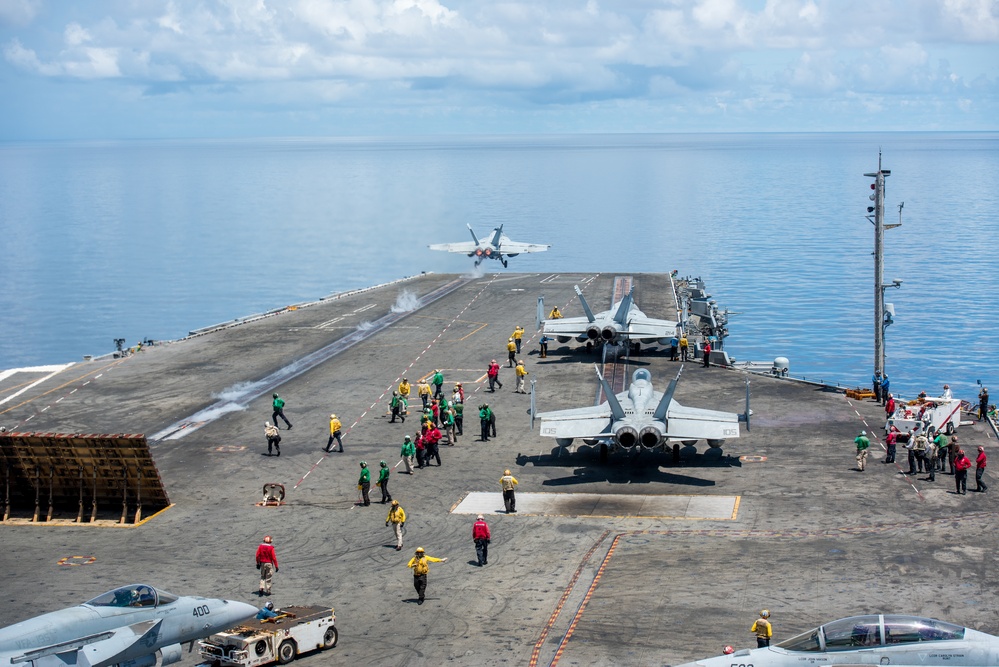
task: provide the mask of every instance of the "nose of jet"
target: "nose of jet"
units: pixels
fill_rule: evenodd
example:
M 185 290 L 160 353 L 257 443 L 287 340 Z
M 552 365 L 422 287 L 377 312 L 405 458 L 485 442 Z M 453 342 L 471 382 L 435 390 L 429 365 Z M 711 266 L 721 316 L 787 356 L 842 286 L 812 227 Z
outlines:
M 255 606 L 243 602 L 228 600 L 222 600 L 223 604 L 219 616 L 221 629 L 226 629 L 243 622 L 252 618 L 257 614 L 258 610 Z

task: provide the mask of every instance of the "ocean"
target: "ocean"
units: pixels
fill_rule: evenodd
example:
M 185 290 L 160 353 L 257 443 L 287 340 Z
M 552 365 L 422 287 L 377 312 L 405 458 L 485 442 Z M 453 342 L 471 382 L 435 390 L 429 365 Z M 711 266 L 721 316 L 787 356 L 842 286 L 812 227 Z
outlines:
M 879 151 L 887 170 L 886 220 L 897 223 L 900 203 L 903 226 L 886 232 L 885 280 L 902 279 L 902 288 L 886 291 L 897 317 L 886 333 L 887 367 L 895 391 L 909 396 L 950 384 L 958 397 L 975 399 L 979 381 L 996 384 L 999 332 L 993 320 L 999 292 L 999 133 L 866 133 L 858 134 L 705 134 L 303 139 L 0 144 L 0 231 L 5 254 L 0 285 L 0 369 L 67 362 L 112 351 L 114 338 L 171 340 L 199 327 L 425 271 L 466 272 L 471 259 L 427 250 L 429 243 L 467 240 L 466 222 L 483 236 L 500 223 L 512 239 L 553 244 L 549 252 L 512 258 L 509 271 L 549 273 L 580 271 L 614 273 L 671 271 L 703 278 L 720 306 L 732 310 L 727 351 L 741 361 L 789 357 L 792 375 L 850 386 L 868 385 L 873 367 L 873 225 L 864 218 Z M 571 295 L 548 292 L 546 302 L 565 302 Z M 594 307 L 608 308 L 609 295 L 596 295 Z

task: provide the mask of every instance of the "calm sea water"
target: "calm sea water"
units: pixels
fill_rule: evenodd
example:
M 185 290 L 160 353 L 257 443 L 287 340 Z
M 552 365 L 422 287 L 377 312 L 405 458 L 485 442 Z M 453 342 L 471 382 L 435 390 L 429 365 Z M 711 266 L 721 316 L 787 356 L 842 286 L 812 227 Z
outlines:
M 194 328 L 336 292 L 426 271 L 462 272 L 472 260 L 426 250 L 427 243 L 465 240 L 465 222 L 484 233 L 502 222 L 515 240 L 553 243 L 550 252 L 512 259 L 511 271 L 670 271 L 703 276 L 719 303 L 733 310 L 727 350 L 741 360 L 789 356 L 794 374 L 852 385 L 868 383 L 873 363 L 873 226 L 864 219 L 871 183 L 862 173 L 876 170 L 879 148 L 892 175 L 886 180 L 889 222 L 903 200 L 903 227 L 887 232 L 886 280 L 901 278 L 904 286 L 887 294 L 898 315 L 887 333 L 888 370 L 896 390 L 911 394 L 949 382 L 961 397 L 974 398 L 978 379 L 998 387 L 999 329 L 994 322 L 999 284 L 999 133 L 921 134 L 666 135 L 153 142 L 0 145 L 0 230 L 4 251 L 0 288 L 0 368 L 71 361 L 111 350 L 113 337 L 174 339 Z

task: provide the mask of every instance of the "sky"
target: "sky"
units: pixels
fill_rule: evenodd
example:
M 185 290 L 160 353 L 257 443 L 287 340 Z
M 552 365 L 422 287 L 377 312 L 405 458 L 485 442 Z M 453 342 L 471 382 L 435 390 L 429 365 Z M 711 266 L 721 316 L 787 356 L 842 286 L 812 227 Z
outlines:
M 999 128 L 999 0 L 87 0 L 0 0 L 0 141 L 101 140 L 148 138 L 211 138 L 683 132 L 976 131 Z

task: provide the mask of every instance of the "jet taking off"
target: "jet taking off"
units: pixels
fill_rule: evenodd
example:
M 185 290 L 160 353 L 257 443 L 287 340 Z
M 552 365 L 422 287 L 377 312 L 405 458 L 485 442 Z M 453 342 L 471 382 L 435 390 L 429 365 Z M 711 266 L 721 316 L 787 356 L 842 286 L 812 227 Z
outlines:
M 149 667 L 177 662 L 182 658 L 181 645 L 227 629 L 253 617 L 258 612 L 254 606 L 235 601 L 197 597 L 179 597 L 143 584 L 136 584 L 112 590 L 78 606 L 44 614 L 0 629 L 0 666 L 39 667 L 103 667 L 125 663 L 130 667 Z
M 999 637 L 950 623 L 921 617 L 896 615 L 867 615 L 841 619 L 804 633 L 773 646 L 754 649 L 745 649 L 729 654 L 684 664 L 679 667 L 731 667 L 735 665 L 762 667 L 834 666 L 887 665 L 894 667 L 911 667 L 933 665 L 945 665 L 955 667 L 982 667 L 999 665 Z
M 505 269 L 508 265 L 505 257 L 514 257 L 520 254 L 542 252 L 549 249 L 551 245 L 515 242 L 503 234 L 503 224 L 496 228 L 490 240 L 480 240 L 475 234 L 470 225 L 466 225 L 472 237 L 473 242 L 461 242 L 429 245 L 428 247 L 432 250 L 466 254 L 470 257 L 476 257 L 475 266 L 479 266 L 483 259 L 496 259 L 500 261 Z
M 597 368 L 597 375 L 607 402 L 596 406 L 540 413 L 535 416 L 541 420 L 540 435 L 555 438 L 558 445 L 565 447 L 570 445 L 575 438 L 581 438 L 588 444 L 600 443 L 629 449 L 638 445 L 647 448 L 653 448 L 671 441 L 693 441 L 704 439 L 713 448 L 721 446 L 725 439 L 739 437 L 739 421 L 745 421 L 749 430 L 749 387 L 747 379 L 746 392 L 746 413 L 742 415 L 704 409 L 684 407 L 673 399 L 680 373 L 669 383 L 665 393 L 653 391 L 651 372 L 643 368 L 635 371 L 629 391 L 614 395 Z
M 544 308 L 543 300 L 539 298 L 537 320 L 543 335 L 555 338 L 561 343 L 568 343 L 573 337 L 579 342 L 586 342 L 588 348 L 594 343 L 600 342 L 616 344 L 620 340 L 626 340 L 633 343 L 637 349 L 641 343 L 667 345 L 677 330 L 678 322 L 647 317 L 634 302 L 633 289 L 619 302 L 615 303 L 611 309 L 594 315 L 577 284 L 575 290 L 586 316 L 543 320 Z

